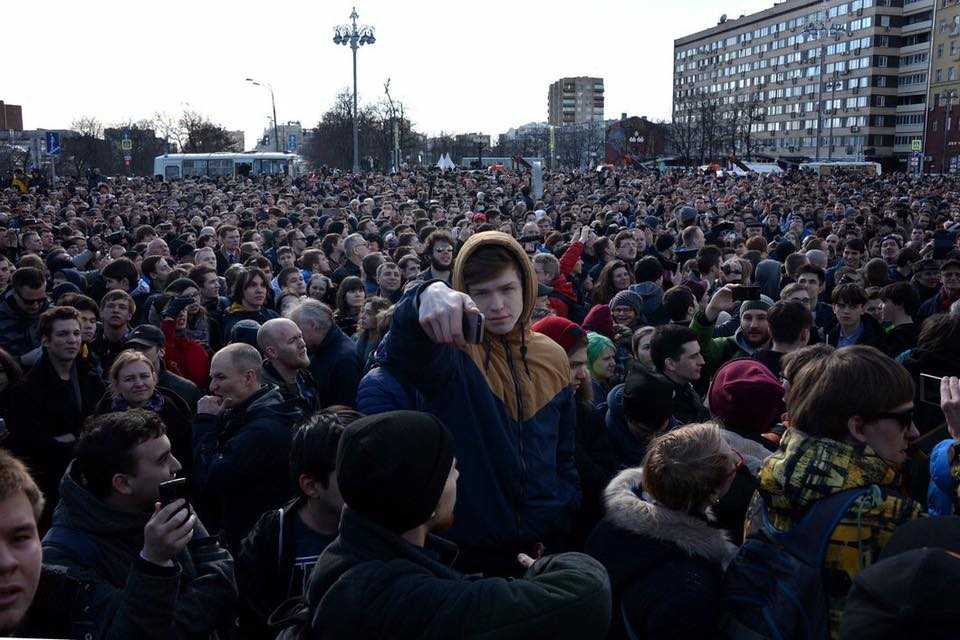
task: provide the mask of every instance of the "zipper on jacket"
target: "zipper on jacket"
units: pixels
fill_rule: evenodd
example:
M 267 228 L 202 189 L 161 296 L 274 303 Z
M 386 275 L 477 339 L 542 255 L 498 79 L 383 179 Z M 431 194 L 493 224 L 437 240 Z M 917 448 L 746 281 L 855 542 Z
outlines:
M 512 353 L 509 344 L 505 338 L 501 336 L 501 341 L 505 350 L 508 367 L 509 368 L 515 391 L 518 415 L 517 420 L 517 430 L 518 446 L 521 474 L 518 497 L 521 503 L 525 495 L 526 465 L 525 463 L 523 441 L 523 407 L 521 391 L 521 387 L 514 364 Z M 519 502 L 515 507 L 515 518 L 518 535 L 521 530 L 520 507 Z

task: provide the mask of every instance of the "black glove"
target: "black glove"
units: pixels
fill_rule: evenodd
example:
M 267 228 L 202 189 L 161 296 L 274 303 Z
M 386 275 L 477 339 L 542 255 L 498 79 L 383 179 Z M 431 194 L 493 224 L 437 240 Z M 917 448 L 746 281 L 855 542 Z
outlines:
M 163 317 L 168 318 L 177 318 L 184 310 L 195 302 L 194 298 L 186 296 L 178 296 L 169 301 L 164 311 Z

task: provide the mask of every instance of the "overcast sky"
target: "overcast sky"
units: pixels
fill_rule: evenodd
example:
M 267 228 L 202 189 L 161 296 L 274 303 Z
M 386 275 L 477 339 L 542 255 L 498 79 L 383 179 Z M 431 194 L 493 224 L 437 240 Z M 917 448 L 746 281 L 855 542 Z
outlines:
M 339 0 L 246 2 L 242 0 L 74 1 L 20 2 L 2 36 L 8 61 L 0 75 L 0 100 L 23 106 L 25 128 L 67 128 L 76 116 L 93 115 L 105 123 L 148 117 L 158 111 L 177 112 L 187 105 L 229 128 L 245 130 L 248 149 L 266 126 L 271 108 L 268 92 L 243 82 L 248 76 L 274 85 L 278 121 L 298 120 L 305 126 L 314 126 L 340 89 L 352 86 L 350 48 L 332 44 L 333 26 L 347 21 L 353 3 Z M 389 76 L 394 98 L 403 101 L 416 128 L 429 133 L 478 131 L 495 135 L 522 123 L 547 120 L 547 86 L 561 76 L 603 76 L 606 90 L 605 118 L 618 117 L 620 113 L 668 119 L 671 110 L 672 39 L 715 25 L 721 13 L 736 16 L 772 6 L 772 0 L 488 0 L 473 2 L 460 0 L 358 0 L 360 22 L 375 26 L 377 42 L 358 51 L 360 101 L 379 99 Z

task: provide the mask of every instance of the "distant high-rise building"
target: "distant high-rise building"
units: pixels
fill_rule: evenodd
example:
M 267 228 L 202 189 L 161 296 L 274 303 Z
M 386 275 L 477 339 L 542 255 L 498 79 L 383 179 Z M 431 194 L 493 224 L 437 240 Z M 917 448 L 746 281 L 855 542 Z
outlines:
M 602 78 L 586 77 L 569 77 L 558 80 L 550 85 L 548 93 L 548 122 L 552 125 L 575 124 L 604 120 L 604 82 Z
M 8 104 L 0 99 L 0 130 L 11 131 L 23 131 L 22 107 L 19 105 Z

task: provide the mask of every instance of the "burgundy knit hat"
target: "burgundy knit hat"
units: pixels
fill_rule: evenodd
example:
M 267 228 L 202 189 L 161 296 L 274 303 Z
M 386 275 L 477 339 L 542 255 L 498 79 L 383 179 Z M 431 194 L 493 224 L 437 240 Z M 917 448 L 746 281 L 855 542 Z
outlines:
M 586 332 L 580 327 L 568 319 L 557 316 L 549 316 L 540 320 L 532 325 L 532 330 L 547 336 L 562 347 L 568 353 L 578 340 L 585 338 Z
M 784 389 L 779 381 L 766 366 L 755 360 L 744 358 L 728 362 L 719 369 L 712 380 L 708 394 L 709 409 L 712 415 L 728 429 L 743 434 L 761 434 L 767 432 L 784 410 Z

